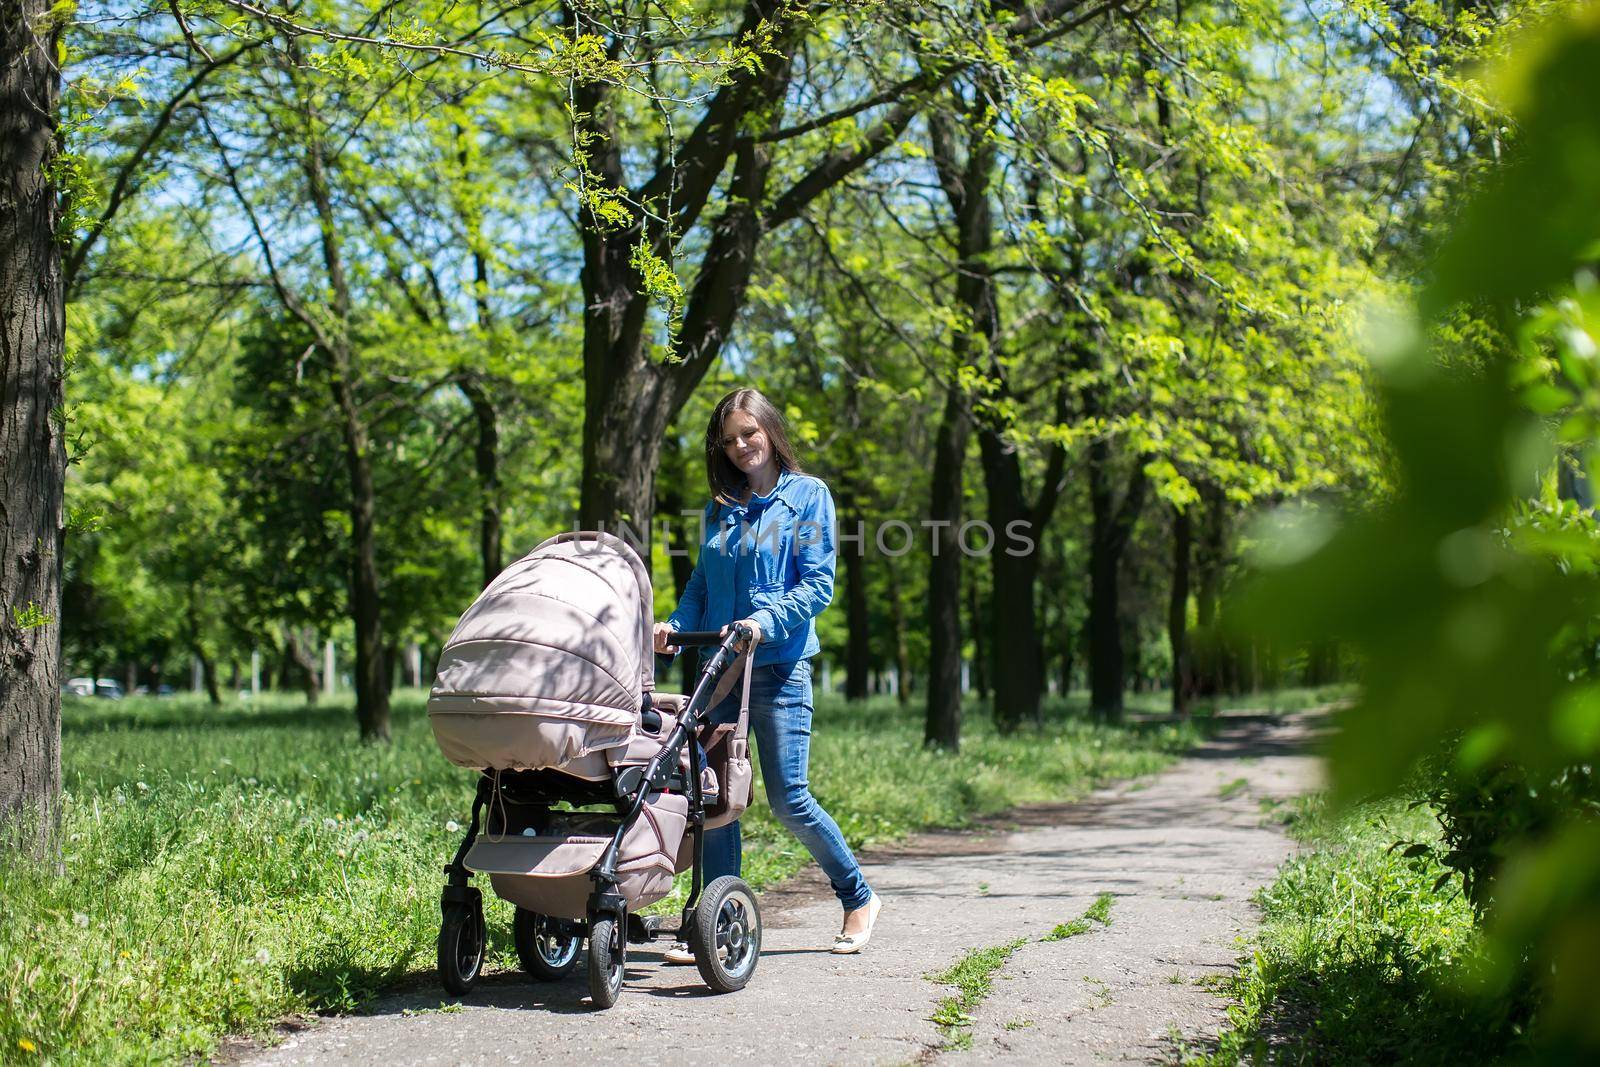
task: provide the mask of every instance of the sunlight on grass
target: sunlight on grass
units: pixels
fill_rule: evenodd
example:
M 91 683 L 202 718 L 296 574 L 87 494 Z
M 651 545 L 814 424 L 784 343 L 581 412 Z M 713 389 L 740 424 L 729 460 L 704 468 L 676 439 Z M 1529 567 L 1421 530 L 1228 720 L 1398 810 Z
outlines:
M 1433 839 L 1438 831 L 1429 811 L 1396 800 L 1359 809 L 1341 818 L 1328 817 L 1319 802 L 1301 803 L 1294 832 L 1312 847 L 1284 865 L 1275 881 L 1256 895 L 1266 919 L 1240 972 L 1220 984 L 1231 1000 L 1229 1024 L 1214 1047 L 1191 1050 L 1185 1062 L 1222 1065 L 1256 1062 L 1315 1063 L 1490 1062 L 1514 1051 L 1517 1031 L 1503 1010 L 1474 996 L 1464 983 L 1479 948 L 1471 911 L 1455 884 L 1442 893 L 1432 889 L 1442 870 L 1429 856 L 1406 857 L 1394 842 Z
M 470 810 L 474 776 L 440 758 L 422 711 L 422 692 L 396 693 L 392 746 L 359 745 L 347 701 L 308 709 L 295 698 L 274 696 L 217 709 L 190 698 L 69 701 L 64 710 L 65 803 L 62 876 L 12 865 L 0 871 L 0 1044 L 11 1056 L 27 1042 L 53 1062 L 160 1061 L 205 1054 L 224 1033 L 261 1031 L 283 1015 L 306 1010 L 350 1010 L 403 979 L 431 976 L 442 867 L 456 848 Z M 1072 801 L 1106 780 L 1155 772 L 1198 738 L 1196 726 L 1150 723 L 1114 728 L 1091 724 L 1055 702 L 1043 728 L 1000 738 L 985 715 L 970 714 L 960 755 L 924 750 L 920 712 L 883 697 L 854 707 L 829 698 L 819 702 L 812 756 L 812 787 L 855 847 L 893 840 L 919 828 L 958 826 L 1021 803 Z M 810 859 L 776 823 L 759 791 L 745 822 L 745 875 L 759 887 L 787 877 Z M 488 909 L 491 969 L 514 967 L 509 905 L 493 900 Z

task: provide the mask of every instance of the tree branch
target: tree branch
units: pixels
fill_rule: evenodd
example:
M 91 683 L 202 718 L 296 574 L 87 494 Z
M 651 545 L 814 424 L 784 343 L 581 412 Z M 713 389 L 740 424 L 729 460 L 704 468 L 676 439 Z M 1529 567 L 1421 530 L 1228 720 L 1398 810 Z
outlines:
M 79 274 L 90 252 L 128 197 L 133 177 L 166 131 L 183 101 L 196 91 L 211 73 L 258 46 L 259 42 L 250 42 L 216 60 L 207 55 L 207 61 L 183 87 L 167 102 L 146 134 L 119 172 L 103 211 L 84 238 L 74 246 L 63 266 L 64 288 L 69 295 L 73 292 Z

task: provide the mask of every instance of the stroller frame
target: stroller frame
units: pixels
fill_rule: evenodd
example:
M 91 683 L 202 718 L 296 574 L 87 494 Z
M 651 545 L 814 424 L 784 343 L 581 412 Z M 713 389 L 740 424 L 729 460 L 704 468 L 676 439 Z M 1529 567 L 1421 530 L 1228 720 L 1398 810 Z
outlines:
M 734 992 L 749 981 L 759 957 L 761 926 L 754 893 L 742 879 L 724 876 L 706 887 L 703 873 L 706 808 L 702 785 L 705 752 L 695 740 L 705 725 L 715 688 L 738 657 L 737 647 L 755 637 L 746 625 L 735 623 L 726 635 L 717 631 L 670 633 L 666 642 L 677 647 L 716 646 L 676 722 L 647 764 L 619 768 L 610 783 L 594 782 L 582 804 L 612 803 L 621 819 L 591 874 L 593 884 L 583 921 L 536 915 L 517 907 L 516 941 L 524 966 L 539 979 L 563 979 L 577 963 L 576 941 L 588 938 L 589 991 L 596 1008 L 610 1008 L 620 992 L 626 947 L 669 936 L 690 944 L 702 978 L 717 992 Z M 517 792 L 516 803 L 570 803 L 585 784 L 558 771 L 535 772 L 531 782 L 503 783 L 500 775 L 480 772 L 467 832 L 449 865 L 440 901 L 443 918 L 439 939 L 439 965 L 444 987 L 452 994 L 465 995 L 478 980 L 486 947 L 482 890 L 470 883 L 475 872 L 464 863 L 484 824 L 485 807 L 493 809 L 497 791 Z M 624 838 L 639 819 L 650 796 L 664 789 L 683 793 L 689 803 L 685 833 L 692 837 L 691 887 L 675 929 L 631 913 L 618 885 L 617 860 Z M 687 769 L 683 764 L 683 747 L 687 746 Z

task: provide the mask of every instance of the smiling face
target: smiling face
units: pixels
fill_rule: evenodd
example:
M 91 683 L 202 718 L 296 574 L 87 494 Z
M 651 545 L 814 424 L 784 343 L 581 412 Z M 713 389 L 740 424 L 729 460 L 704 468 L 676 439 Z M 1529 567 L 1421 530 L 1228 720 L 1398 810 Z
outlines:
M 727 412 L 723 425 L 721 444 L 728 461 L 748 477 L 767 468 L 773 461 L 773 451 L 768 436 L 754 417 L 746 411 L 734 409 Z

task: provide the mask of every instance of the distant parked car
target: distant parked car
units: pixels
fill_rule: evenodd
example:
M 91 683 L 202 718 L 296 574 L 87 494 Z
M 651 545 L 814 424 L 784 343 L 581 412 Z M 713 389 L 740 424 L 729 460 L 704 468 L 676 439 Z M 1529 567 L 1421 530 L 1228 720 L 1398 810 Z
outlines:
M 84 677 L 69 679 L 62 687 L 63 695 L 86 697 L 94 695 L 96 686 L 94 678 Z
M 123 699 L 124 691 L 121 685 L 113 679 L 107 678 L 100 678 L 94 682 L 94 695 L 101 698 L 116 700 Z

